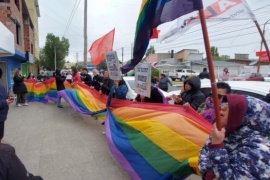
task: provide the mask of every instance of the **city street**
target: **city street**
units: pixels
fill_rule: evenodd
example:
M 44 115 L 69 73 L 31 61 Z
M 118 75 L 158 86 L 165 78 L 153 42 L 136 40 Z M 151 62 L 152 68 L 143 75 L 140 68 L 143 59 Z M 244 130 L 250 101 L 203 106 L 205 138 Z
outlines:
M 46 180 L 88 180 L 95 179 L 126 180 L 130 178 L 111 154 L 108 148 L 105 136 L 102 134 L 103 128 L 100 121 L 88 116 L 77 113 L 67 104 L 63 102 L 64 109 L 57 108 L 55 104 L 51 103 L 43 104 L 44 103 L 32 102 L 29 106 L 15 107 L 14 103 L 10 105 L 8 119 L 5 124 L 5 132 L 4 143 L 8 143 L 15 147 L 16 153 L 26 167 L 28 171 L 36 175 L 41 175 Z M 201 179 L 193 174 L 187 179 L 192 180 Z
M 64 109 L 59 109 L 52 103 L 44 104 L 36 102 L 27 106 L 15 107 L 15 103 L 11 104 L 9 112 L 8 119 L 5 124 L 5 134 L 4 141 L 15 147 L 17 154 L 26 167 L 28 171 L 36 175 L 40 175 L 46 180 L 80 180 L 101 179 L 122 180 L 129 179 L 129 176 L 124 172 L 122 168 L 110 153 L 106 141 L 105 137 L 102 133 L 103 129 L 101 122 L 89 116 L 82 115 L 76 112 L 69 106 L 63 102 Z

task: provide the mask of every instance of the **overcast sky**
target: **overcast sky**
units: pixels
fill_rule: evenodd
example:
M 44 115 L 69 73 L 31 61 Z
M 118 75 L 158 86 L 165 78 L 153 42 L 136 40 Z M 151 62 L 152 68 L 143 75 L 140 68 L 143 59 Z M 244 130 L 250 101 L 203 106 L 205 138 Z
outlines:
M 96 0 L 94 1 L 88 1 L 88 49 L 94 41 L 114 28 L 116 28 L 114 44 L 114 48 L 117 52 L 120 60 L 122 59 L 122 55 L 121 48 L 124 47 L 124 61 L 131 59 L 131 48 L 134 38 L 136 24 L 141 4 L 141 0 Z M 41 15 L 39 19 L 40 47 L 44 46 L 47 34 L 52 33 L 60 37 L 64 36 L 69 39 L 70 45 L 69 55 L 65 60 L 76 62 L 76 53 L 79 53 L 79 61 L 83 61 L 83 24 L 84 0 L 39 0 Z M 219 55 L 228 55 L 234 59 L 234 53 L 242 53 L 249 54 L 249 57 L 256 59 L 255 52 L 260 49 L 260 37 L 254 23 L 250 20 L 241 21 L 208 23 L 208 28 L 210 39 L 210 45 L 218 47 Z M 174 41 L 166 44 L 157 43 L 156 40 L 151 40 L 149 45 L 154 45 L 157 53 L 167 52 L 170 50 L 179 51 L 183 49 L 197 49 L 201 52 L 205 53 L 201 30 L 198 30 L 201 26 L 196 26 Z M 270 19 L 270 0 L 246 0 L 262 28 L 264 23 Z M 160 26 L 161 34 L 165 33 L 172 26 L 174 22 L 170 22 Z M 266 31 L 265 36 L 270 47 L 270 23 L 265 27 Z M 74 16 L 72 16 L 70 26 L 68 24 L 73 8 L 75 11 Z

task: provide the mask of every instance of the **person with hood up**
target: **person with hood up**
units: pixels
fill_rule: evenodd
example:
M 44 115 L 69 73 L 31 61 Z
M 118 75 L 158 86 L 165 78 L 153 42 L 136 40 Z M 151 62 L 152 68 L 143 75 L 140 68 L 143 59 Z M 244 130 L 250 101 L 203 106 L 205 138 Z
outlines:
M 62 104 L 61 103 L 61 98 L 62 98 L 58 92 L 65 89 L 65 88 L 64 84 L 65 80 L 61 75 L 61 71 L 60 69 L 56 69 L 55 75 L 56 83 L 58 97 L 57 100 L 57 107 L 59 108 L 63 108 Z
M 205 95 L 201 92 L 200 87 L 201 89 L 201 82 L 199 78 L 195 76 L 187 79 L 184 81 L 184 92 L 179 95 L 173 95 L 172 97 L 176 105 L 177 104 L 183 105 L 185 106 L 189 106 L 189 105 L 195 110 L 197 110 L 200 105 L 205 101 Z
M 232 94 L 224 96 L 220 107 L 221 123 L 223 128 L 220 132 L 217 128 L 215 123 L 210 137 L 200 151 L 199 158 L 199 164 L 198 164 L 200 172 L 204 179 L 270 179 L 270 142 L 268 138 L 270 134 L 270 105 L 254 97 Z

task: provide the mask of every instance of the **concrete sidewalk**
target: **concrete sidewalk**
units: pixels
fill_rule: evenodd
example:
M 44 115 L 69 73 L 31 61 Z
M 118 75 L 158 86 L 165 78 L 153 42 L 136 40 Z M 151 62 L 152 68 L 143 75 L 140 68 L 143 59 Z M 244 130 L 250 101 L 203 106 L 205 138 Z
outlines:
M 15 103 L 11 104 L 8 119 L 5 124 L 5 134 L 4 141 L 10 144 L 16 148 L 16 153 L 25 165 L 28 171 L 36 175 L 40 175 L 46 180 L 87 180 L 96 179 L 125 180 L 130 178 L 109 152 L 105 137 L 102 133 L 103 127 L 100 122 L 89 116 L 81 115 L 73 110 L 69 105 L 63 103 L 64 109 L 58 109 L 55 104 L 51 103 L 45 104 L 35 102 L 26 107 L 15 107 Z

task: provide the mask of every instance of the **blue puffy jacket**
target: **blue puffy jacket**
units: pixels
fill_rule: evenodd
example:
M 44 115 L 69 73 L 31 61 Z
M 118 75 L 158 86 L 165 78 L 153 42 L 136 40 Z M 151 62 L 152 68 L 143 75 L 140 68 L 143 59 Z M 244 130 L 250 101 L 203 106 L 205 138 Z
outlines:
M 8 97 L 8 95 L 4 87 L 2 87 L 4 86 L 0 84 L 0 122 L 4 122 L 7 118 L 7 114 L 8 114 L 9 107 L 6 101 L 6 100 Z

